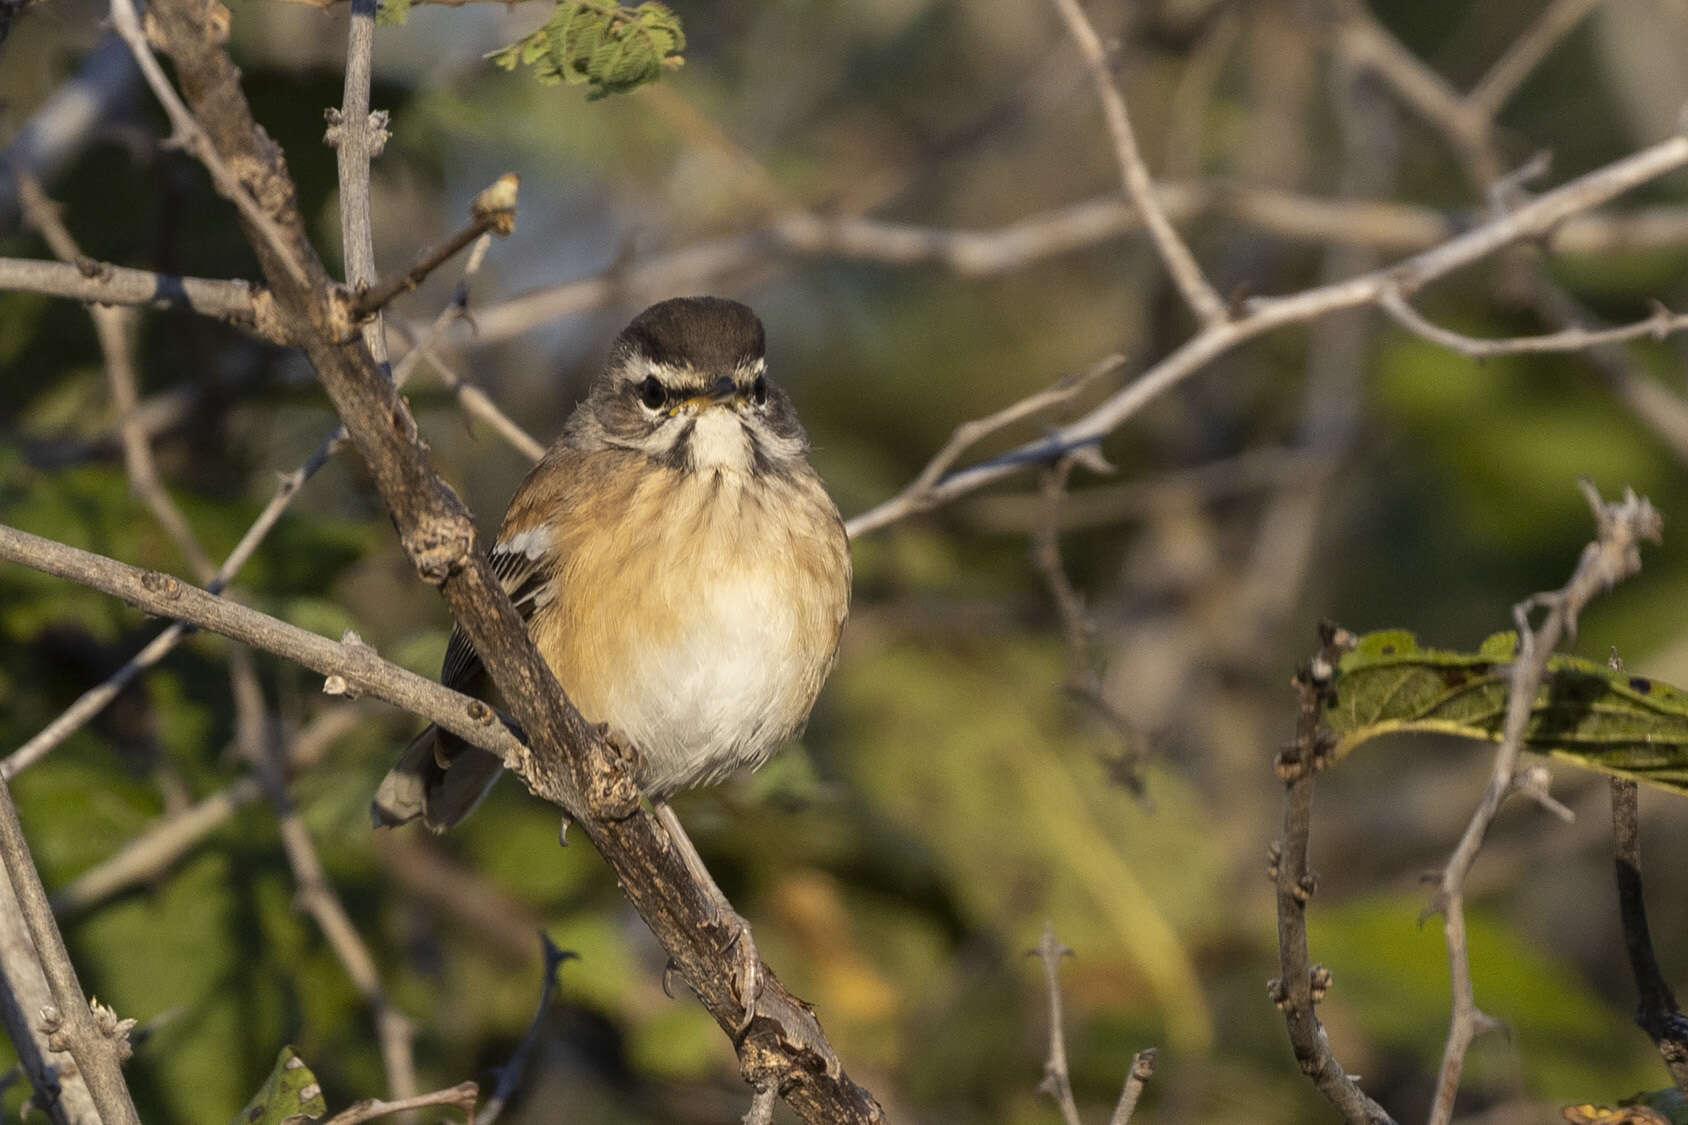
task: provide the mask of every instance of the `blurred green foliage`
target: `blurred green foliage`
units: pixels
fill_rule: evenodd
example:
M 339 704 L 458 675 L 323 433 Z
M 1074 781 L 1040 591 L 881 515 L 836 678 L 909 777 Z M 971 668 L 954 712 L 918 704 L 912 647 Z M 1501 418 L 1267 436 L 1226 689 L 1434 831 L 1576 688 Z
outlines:
M 628 9 L 610 0 L 562 0 L 545 24 L 514 44 L 487 57 L 505 71 L 527 66 L 542 85 L 587 85 L 589 100 L 627 92 L 659 79 L 664 69 L 682 66 L 685 37 L 677 15 L 664 4 L 650 0 Z
M 1671 682 L 1688 682 L 1683 463 L 1582 357 L 1523 357 L 1478 364 L 1369 321 L 1365 362 L 1307 393 L 1319 331 L 1285 331 L 1217 361 L 1106 441 L 1117 480 L 1075 476 L 1073 509 L 1114 496 L 1115 515 L 1062 537 L 1110 698 L 1138 729 L 1129 740 L 1068 698 L 1058 624 L 1026 551 L 1027 525 L 967 502 L 858 541 L 855 607 L 841 662 L 804 739 L 755 777 L 679 800 L 679 811 L 781 977 L 814 1004 L 854 1075 L 911 1119 L 991 1123 L 1057 1120 L 1036 1088 L 1046 1044 L 1041 976 L 1024 955 L 1048 918 L 1077 955 L 1062 968 L 1075 1085 L 1090 1117 L 1104 1116 L 1136 1048 L 1163 1048 L 1140 1119 L 1302 1123 L 1329 1113 L 1295 1069 L 1263 984 L 1276 973 L 1271 892 L 1260 871 L 1280 813 L 1271 757 L 1294 723 L 1287 677 L 1325 616 L 1362 630 L 1398 626 L 1471 650 L 1531 591 L 1561 585 L 1593 529 L 1575 479 L 1647 492 L 1668 522 L 1640 577 L 1589 607 L 1575 651 Z M 471 315 L 528 288 L 604 272 L 608 297 L 493 347 L 456 328 L 445 358 L 544 441 L 554 435 L 620 325 L 648 299 L 705 289 L 750 300 L 768 321 L 771 368 L 798 403 L 821 471 L 848 516 L 908 482 L 955 428 L 1122 349 L 1129 379 L 1186 337 L 1191 324 L 1141 238 L 1111 239 L 992 275 L 772 254 L 729 272 L 681 271 L 652 293 L 628 280 L 652 257 L 751 232 L 785 207 L 977 232 L 1117 190 L 1117 171 L 1092 94 L 1045 7 L 935 0 L 688 6 L 615 61 L 579 34 L 607 5 L 562 5 L 539 32 L 525 7 L 420 5 L 378 32 L 375 105 L 391 111 L 393 137 L 374 172 L 379 262 L 391 269 L 458 224 L 467 199 L 505 169 L 523 174 L 523 214 L 471 287 Z M 573 951 L 527 1087 L 508 1120 L 730 1121 L 745 1107 L 729 1044 L 693 1001 L 663 995 L 663 958 L 588 847 L 557 848 L 557 815 L 505 783 L 459 832 L 371 835 L 364 805 L 415 722 L 374 707 L 290 791 L 393 1002 L 415 1022 L 422 1085 L 482 1079 L 508 1058 L 540 991 L 537 927 Z M 84 984 L 154 1030 L 127 1070 L 148 1122 L 228 1121 L 293 1042 L 335 1107 L 386 1091 L 369 1009 L 298 902 L 271 810 L 246 804 L 170 866 L 65 921 Z M 1446 1025 L 1446 957 L 1415 880 L 1445 858 L 1488 770 L 1480 748 L 1384 740 L 1321 779 L 1311 946 L 1337 981 L 1322 1011 L 1340 1057 L 1404 1120 L 1425 1102 Z M 1555 790 L 1584 815 L 1572 831 L 1509 812 L 1478 868 L 1471 923 L 1479 1001 L 1514 1030 L 1476 1046 L 1461 1110 L 1616 1099 L 1662 1081 L 1650 1044 L 1633 1028 L 1596 782 L 1567 772 Z M 1324 43 L 1288 3 L 1176 3 L 1088 4 L 1105 38 L 1121 40 L 1122 85 L 1156 173 L 1328 195 L 1343 176 Z M 48 888 L 94 871 L 152 826 L 248 775 L 234 742 L 225 641 L 196 635 L 14 786 Z M 133 563 L 182 573 L 182 560 L 128 489 L 87 314 L 69 303 L 0 293 L 0 520 Z M 148 313 L 136 349 L 148 407 L 177 410 L 153 440 L 161 473 L 207 550 L 219 559 L 333 420 L 301 359 L 188 316 Z M 234 586 L 243 601 L 332 637 L 348 627 L 407 668 L 437 669 L 449 623 L 410 571 L 363 469 L 343 452 L 309 484 Z M 188 157 L 158 148 L 159 114 L 138 98 L 50 188 L 89 253 L 130 265 L 212 276 L 255 276 L 238 226 Z M 24 742 L 163 627 L 99 595 L 8 566 L 0 569 L 0 754 Z M 258 118 L 286 150 L 314 238 L 332 255 L 339 243 L 333 154 L 321 146 L 322 107 L 340 102 L 344 16 L 264 0 L 235 8 L 232 43 Z M 1507 159 L 1552 146 L 1566 176 L 1656 139 L 1633 121 L 1625 85 L 1674 77 L 1625 62 L 1616 36 L 1643 0 L 1613 0 L 1550 55 L 1500 119 Z M 1458 87 L 1468 88 L 1529 22 L 1534 6 L 1378 2 L 1378 16 Z M 441 470 L 489 525 L 526 466 L 422 371 L 406 389 Z M 60 0 L 20 20 L 0 70 L 0 126 L 10 138 L 94 40 L 101 4 Z M 1326 247 L 1214 215 L 1183 224 L 1222 293 L 1284 293 L 1315 283 Z M 1649 297 L 1688 308 L 1688 256 L 1675 246 L 1547 258 L 1553 277 L 1610 321 L 1645 317 Z M 1400 114 L 1395 200 L 1481 217 L 1487 205 L 1431 130 Z M 1480 337 L 1545 330 L 1487 264 L 1420 296 L 1426 316 Z M 1329 474 L 1195 487 L 1180 472 L 1303 440 L 1346 412 L 1350 428 Z M 300 670 L 260 657 L 262 687 L 285 738 L 344 706 Z M 1662 861 L 1647 868 L 1661 959 L 1688 964 L 1688 871 Z M 683 46 L 688 66 L 630 97 L 592 101 L 502 72 L 488 51 L 598 92 L 654 74 Z M 450 268 L 392 311 L 394 349 L 452 297 Z M 1681 346 L 1642 341 L 1623 349 L 1643 378 L 1681 394 Z M 1688 847 L 1681 809 L 1645 805 L 1649 857 Z M 1113 761 L 1144 745 L 1145 800 L 1113 782 Z M 1641 202 L 1679 208 L 1688 193 L 1678 177 L 1647 188 Z M 1282 550 L 1294 500 L 1312 510 L 1300 552 Z M 34 235 L 11 232 L 0 253 L 44 257 Z M 982 456 L 1040 432 L 1036 419 L 986 444 Z

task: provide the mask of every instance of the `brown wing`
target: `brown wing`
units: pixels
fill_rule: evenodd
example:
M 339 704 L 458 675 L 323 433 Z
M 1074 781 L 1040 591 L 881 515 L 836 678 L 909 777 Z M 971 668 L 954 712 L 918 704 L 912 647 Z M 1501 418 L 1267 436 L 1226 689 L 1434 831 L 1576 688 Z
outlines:
M 491 549 L 488 557 L 493 570 L 524 622 L 530 620 L 533 613 L 546 599 L 548 583 L 554 563 L 548 552 L 537 552 L 524 549 L 522 545 L 512 548 L 512 539 L 505 539 Z M 484 668 L 470 641 L 459 627 L 454 626 L 445 652 L 440 679 L 444 686 L 475 696 L 483 695 L 485 675 Z

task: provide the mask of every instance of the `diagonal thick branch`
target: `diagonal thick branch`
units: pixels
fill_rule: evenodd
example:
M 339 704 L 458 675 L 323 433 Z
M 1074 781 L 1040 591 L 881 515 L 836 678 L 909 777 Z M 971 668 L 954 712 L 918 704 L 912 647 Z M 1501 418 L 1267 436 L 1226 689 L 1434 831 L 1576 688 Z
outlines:
M 516 771 L 537 794 L 560 805 L 579 821 L 679 970 L 715 1020 L 729 1032 L 740 1024 L 744 1007 L 733 986 L 732 954 L 712 927 L 711 904 L 665 831 L 645 808 L 623 762 L 572 706 L 537 653 L 480 547 L 471 513 L 431 469 L 413 416 L 360 339 L 342 344 L 343 309 L 335 284 L 307 239 L 283 156 L 253 120 L 231 60 L 209 28 L 215 24 L 207 0 L 163 0 L 150 8 L 158 41 L 173 60 L 189 104 L 222 161 L 246 168 L 277 189 L 261 196 L 285 239 L 286 253 L 278 252 L 262 230 L 247 231 L 285 322 L 298 327 L 301 343 L 395 520 L 403 545 L 423 578 L 438 587 L 528 737 Z M 849 1081 L 814 1017 L 765 969 L 767 986 L 756 1002 L 756 1017 L 736 1042 L 742 1074 L 755 1087 L 774 1085 L 799 1114 L 810 1121 L 873 1122 L 883 1116 L 872 1096 Z M 295 277 L 288 258 L 297 260 L 304 277 Z

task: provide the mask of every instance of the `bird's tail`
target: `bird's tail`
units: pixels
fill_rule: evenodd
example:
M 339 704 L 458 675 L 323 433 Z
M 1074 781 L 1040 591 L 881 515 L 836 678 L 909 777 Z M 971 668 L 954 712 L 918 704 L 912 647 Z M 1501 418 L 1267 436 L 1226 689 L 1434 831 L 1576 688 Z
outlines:
M 502 762 L 496 755 L 468 744 L 456 736 L 431 724 L 408 745 L 397 763 L 384 777 L 371 803 L 371 814 L 375 827 L 399 826 L 419 818 L 436 833 L 451 827 L 469 815 L 488 792 L 502 770 Z

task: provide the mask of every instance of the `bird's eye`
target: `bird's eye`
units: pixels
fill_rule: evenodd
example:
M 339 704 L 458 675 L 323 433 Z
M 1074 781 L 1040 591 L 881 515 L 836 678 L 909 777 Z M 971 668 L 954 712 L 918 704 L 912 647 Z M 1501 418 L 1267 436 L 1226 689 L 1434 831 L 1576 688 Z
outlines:
M 661 381 L 653 376 L 649 376 L 636 386 L 642 404 L 649 409 L 656 410 L 662 407 L 667 401 L 668 395 L 667 390 Z
M 768 388 L 765 376 L 758 375 L 752 386 L 750 396 L 753 403 L 759 407 L 766 405 L 768 398 Z

